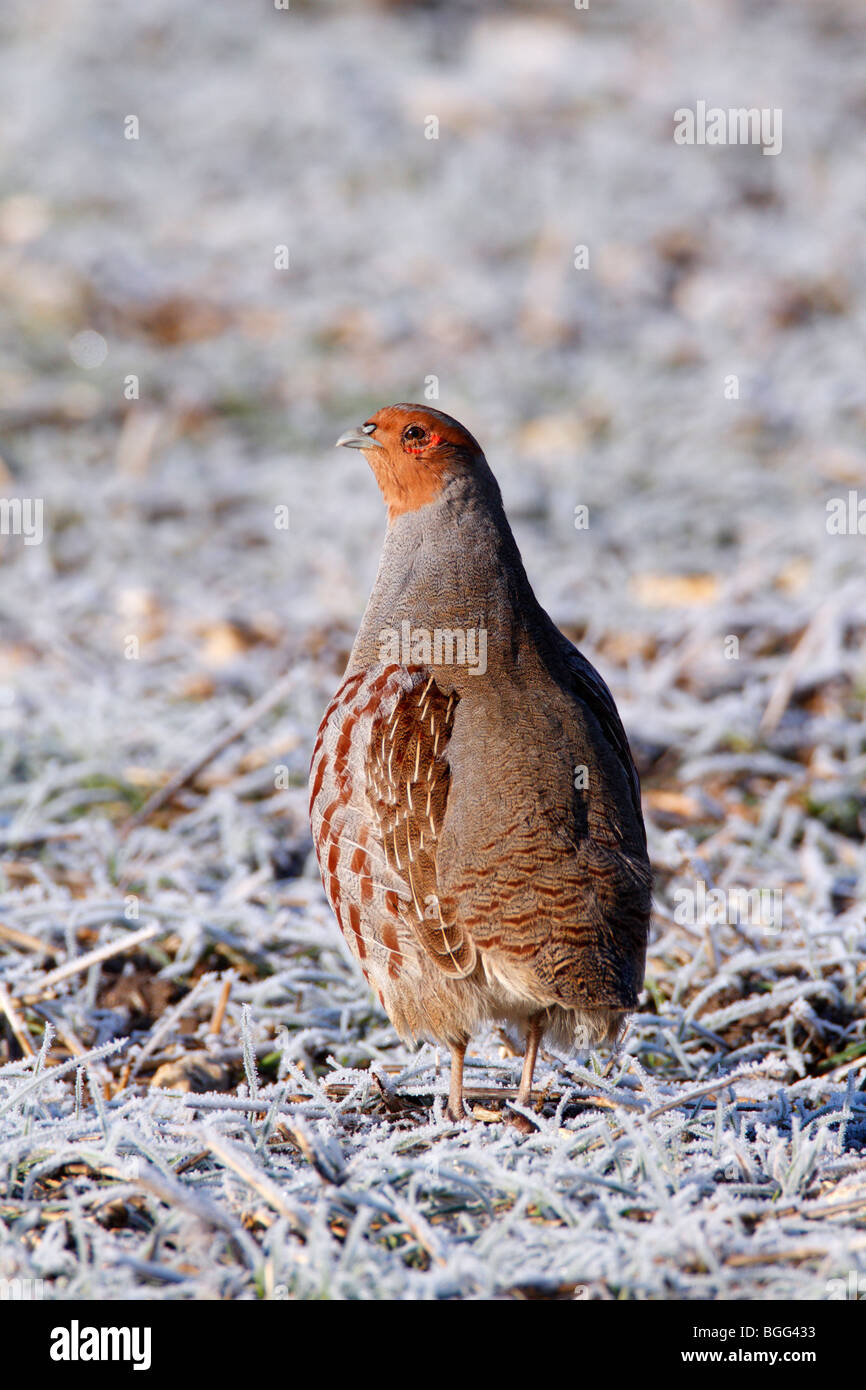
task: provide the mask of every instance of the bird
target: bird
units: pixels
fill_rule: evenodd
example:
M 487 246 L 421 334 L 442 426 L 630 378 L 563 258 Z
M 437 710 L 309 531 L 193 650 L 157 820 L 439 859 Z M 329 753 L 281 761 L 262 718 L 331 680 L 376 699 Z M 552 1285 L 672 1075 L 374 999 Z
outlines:
M 403 403 L 380 409 L 335 442 L 364 453 L 385 500 L 387 525 L 378 573 L 341 682 L 321 721 L 312 755 L 309 784 L 311 829 L 325 892 L 345 940 L 397 1032 L 406 1042 L 427 1039 L 450 1050 L 450 1082 L 445 1113 L 450 1120 L 467 1120 L 463 1092 L 464 1059 L 472 1034 L 491 1022 L 523 1031 L 526 1049 L 512 1119 L 530 1104 L 538 1048 L 548 1036 L 563 1049 L 616 1047 L 643 985 L 652 885 L 638 774 L 612 694 L 592 664 L 561 632 L 536 599 L 505 513 L 499 486 L 475 437 L 453 418 L 427 405 Z

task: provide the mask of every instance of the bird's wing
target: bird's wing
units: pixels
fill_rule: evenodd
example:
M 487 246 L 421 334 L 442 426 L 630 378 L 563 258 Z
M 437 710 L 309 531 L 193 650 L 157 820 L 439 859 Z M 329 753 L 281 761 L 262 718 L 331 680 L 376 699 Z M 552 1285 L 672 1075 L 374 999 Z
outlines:
M 572 676 L 575 693 L 590 710 L 598 723 L 606 740 L 618 759 L 627 778 L 637 822 L 646 843 L 642 816 L 640 782 L 627 737 L 612 695 L 606 683 L 596 670 L 577 648 L 568 642 L 568 661 Z
M 471 937 L 457 922 L 453 904 L 440 901 L 436 856 L 449 794 L 450 774 L 446 753 L 458 701 L 456 694 L 445 695 L 425 668 L 410 668 L 411 688 L 402 692 L 391 709 L 373 722 L 366 760 L 366 792 L 389 868 L 405 882 L 409 897 L 401 899 L 401 914 L 424 951 L 445 974 L 459 978 L 471 974 L 476 962 L 476 949 Z

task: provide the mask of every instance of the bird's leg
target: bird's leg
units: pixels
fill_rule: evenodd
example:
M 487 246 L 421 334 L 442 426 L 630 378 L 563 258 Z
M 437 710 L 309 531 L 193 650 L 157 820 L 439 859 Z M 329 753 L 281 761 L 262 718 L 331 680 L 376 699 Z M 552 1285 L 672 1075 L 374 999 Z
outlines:
M 464 1058 L 469 1038 L 464 1036 L 461 1040 L 449 1043 L 451 1058 L 449 1096 L 445 1114 L 453 1121 L 460 1121 L 466 1119 L 463 1098 L 463 1080 Z
M 520 1084 L 515 1100 L 516 1104 L 526 1106 L 530 1105 L 533 1075 L 540 1041 L 543 1031 L 543 1015 L 540 1013 L 529 1018 L 526 1037 L 526 1047 Z

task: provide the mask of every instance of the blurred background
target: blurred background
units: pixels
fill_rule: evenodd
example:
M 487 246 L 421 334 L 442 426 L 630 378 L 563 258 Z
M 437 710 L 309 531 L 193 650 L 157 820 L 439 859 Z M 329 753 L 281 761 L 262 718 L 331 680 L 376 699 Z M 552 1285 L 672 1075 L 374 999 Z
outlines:
M 143 760 L 161 756 L 167 728 L 199 730 L 221 714 L 177 709 L 224 688 L 246 694 L 312 644 L 347 645 L 375 572 L 383 521 L 378 494 L 361 460 L 332 451 L 335 435 L 384 403 L 427 398 L 468 425 L 488 451 L 540 597 L 559 621 L 618 666 L 641 665 L 688 615 L 709 639 L 734 630 L 750 601 L 794 627 L 863 564 L 863 538 L 827 537 L 825 500 L 864 484 L 864 99 L 860 58 L 866 15 L 856 0 L 591 5 L 303 4 L 116 5 L 106 0 L 7 0 L 2 17 L 0 152 L 0 400 L 4 494 L 44 498 L 44 544 L 0 536 L 2 651 L 7 681 L 23 683 L 40 714 L 15 725 L 17 754 L 44 735 L 109 760 L 126 755 L 133 720 Z M 673 143 L 673 112 L 697 101 L 783 109 L 783 151 L 773 158 L 756 146 L 684 147 Z M 691 677 L 742 686 L 742 671 L 708 640 Z M 643 708 L 643 734 L 665 741 L 665 693 Z M 124 658 L 127 635 L 139 637 L 139 659 Z M 578 505 L 589 507 L 589 529 L 574 529 Z

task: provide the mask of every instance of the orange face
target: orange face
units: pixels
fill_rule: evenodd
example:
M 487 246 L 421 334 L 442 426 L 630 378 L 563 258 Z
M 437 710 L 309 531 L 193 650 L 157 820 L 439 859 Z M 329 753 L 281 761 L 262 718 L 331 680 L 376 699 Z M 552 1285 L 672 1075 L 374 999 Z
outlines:
M 362 449 L 374 473 L 388 508 L 389 523 L 403 513 L 414 510 L 434 500 L 449 477 L 461 468 L 465 469 L 482 452 L 474 438 L 451 417 L 421 405 L 401 404 L 381 409 L 358 429 L 347 431 L 336 444 Z

